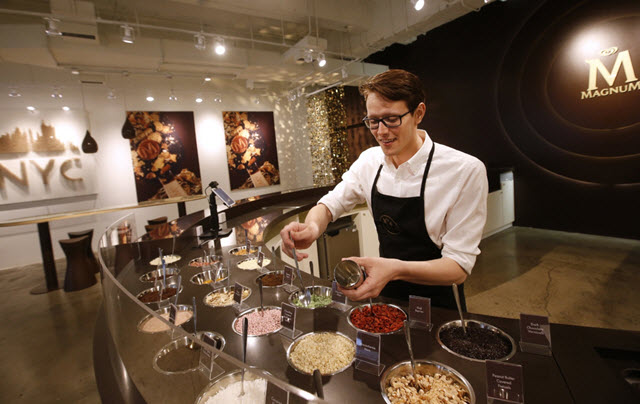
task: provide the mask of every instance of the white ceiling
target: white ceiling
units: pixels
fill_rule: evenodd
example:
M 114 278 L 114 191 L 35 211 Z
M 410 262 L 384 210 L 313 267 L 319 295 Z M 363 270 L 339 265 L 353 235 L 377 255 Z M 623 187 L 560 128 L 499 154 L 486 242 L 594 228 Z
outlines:
M 483 6 L 485 0 L 428 0 L 422 11 L 415 11 L 410 0 L 99 0 L 87 1 L 65 0 L 5 0 L 0 3 L 0 61 L 53 68 L 68 72 L 78 68 L 85 77 L 103 77 L 128 71 L 129 75 L 163 75 L 169 77 L 191 79 L 209 74 L 222 79 L 247 80 L 247 85 L 258 88 L 289 89 L 311 85 L 324 86 L 339 82 L 353 82 L 386 69 L 386 67 L 364 64 L 361 59 L 394 43 L 408 43 L 427 31 Z M 321 68 L 315 63 L 305 63 L 300 60 L 305 49 L 313 49 L 315 55 L 322 51 L 327 59 L 327 65 Z M 58 26 L 65 35 L 51 38 L 45 34 L 43 17 L 59 18 Z M 122 27 L 126 22 L 135 28 L 135 44 L 126 44 L 121 41 Z M 211 48 L 215 36 L 223 37 L 228 50 L 224 56 L 216 55 Z M 207 40 L 207 49 L 198 51 L 194 46 L 194 34 L 202 32 Z

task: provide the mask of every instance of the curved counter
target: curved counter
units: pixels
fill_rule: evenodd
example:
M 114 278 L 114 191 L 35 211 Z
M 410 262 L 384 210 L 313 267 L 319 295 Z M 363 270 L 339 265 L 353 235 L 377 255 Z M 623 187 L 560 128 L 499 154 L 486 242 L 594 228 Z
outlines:
M 156 268 L 149 264 L 161 247 L 167 253 L 172 250 L 171 239 L 143 241 L 127 244 L 119 243 L 118 228 L 132 217 L 125 217 L 105 231 L 99 245 L 104 297 L 103 312 L 97 323 L 94 344 L 94 365 L 100 392 L 104 402 L 149 403 L 160 402 L 193 403 L 210 381 L 201 371 L 167 375 L 153 369 L 154 356 L 166 344 L 179 337 L 192 337 L 193 320 L 164 333 L 148 334 L 138 331 L 138 322 L 156 309 L 139 301 L 135 295 L 153 284 L 140 282 L 140 276 Z M 523 365 L 526 403 L 623 402 L 634 398 L 634 392 L 624 379 L 605 369 L 606 355 L 623 352 L 639 353 L 638 333 L 567 326 L 552 324 L 551 330 L 555 356 L 540 356 L 519 351 L 507 362 Z M 275 237 L 279 225 L 291 216 L 309 209 L 327 189 L 311 189 L 268 196 L 245 202 L 227 211 L 227 225 L 236 230 L 216 248 L 216 253 L 222 255 L 224 266 L 230 269 L 229 284 L 239 283 L 252 289 L 252 294 L 244 303 L 250 307 L 259 306 L 259 293 L 255 280 L 261 272 L 239 269 L 236 265 L 243 257 L 230 256 L 229 249 L 245 243 L 243 228 L 249 228 L 257 223 L 259 232 L 248 233 L 263 246 L 269 234 Z M 188 266 L 190 260 L 201 255 L 197 230 L 199 225 L 206 225 L 207 221 L 200 213 L 178 219 L 190 223 L 176 240 L 175 252 L 182 258 L 175 264 L 181 271 L 183 289 L 178 298 L 178 304 L 191 305 L 194 297 L 197 305 L 197 331 L 214 331 L 226 338 L 226 346 L 221 352 L 199 340 L 195 342 L 220 355 L 215 361 L 226 373 L 242 367 L 242 337 L 232 330 L 232 323 L 238 312 L 231 307 L 213 308 L 203 304 L 204 296 L 212 290 L 210 286 L 193 284 L 188 280 L 202 269 Z M 291 340 L 276 332 L 270 336 L 250 337 L 247 346 L 247 369 L 290 392 L 290 403 L 321 401 L 315 396 L 313 378 L 297 372 L 287 362 L 286 353 Z M 478 403 L 486 403 L 485 364 L 464 359 L 448 352 L 436 342 L 435 333 L 440 324 L 457 319 L 457 312 L 433 307 L 432 312 L 433 330 L 411 330 L 415 357 L 440 362 L 460 372 L 472 385 Z M 352 365 L 343 372 L 323 378 L 325 400 L 332 403 L 357 402 L 383 403 L 377 376 L 358 370 Z M 312 310 L 298 309 L 295 327 L 305 333 L 324 330 L 340 332 L 355 340 L 356 330 L 348 324 L 345 312 L 331 308 Z M 389 367 L 410 357 L 402 333 L 383 336 L 381 362 Z M 517 320 L 469 314 L 469 318 L 495 325 L 519 341 L 519 324 Z M 290 296 L 283 288 L 265 288 L 264 304 L 278 306 Z M 580 367 L 600 360 L 603 364 L 599 371 L 578 377 Z M 271 260 L 268 269 L 282 269 L 282 261 L 264 247 L 265 255 Z M 589 380 L 589 394 L 584 395 L 582 380 Z M 595 347 L 607 348 L 605 354 L 593 354 Z M 328 285 L 328 281 L 315 278 L 316 284 Z M 305 284 L 310 284 L 310 275 L 303 273 Z

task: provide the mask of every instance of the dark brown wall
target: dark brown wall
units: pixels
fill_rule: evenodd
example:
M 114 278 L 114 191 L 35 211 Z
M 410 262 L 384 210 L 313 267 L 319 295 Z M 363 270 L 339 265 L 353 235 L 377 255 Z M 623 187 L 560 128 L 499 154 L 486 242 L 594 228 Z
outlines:
M 599 58 L 608 69 L 612 69 L 616 56 L 628 49 L 637 75 L 640 79 L 640 3 L 636 0 L 580 1 L 558 0 L 519 0 L 493 3 L 428 33 L 409 45 L 394 45 L 370 57 L 366 61 L 409 70 L 421 76 L 427 95 L 427 113 L 423 126 L 435 140 L 474 155 L 484 161 L 488 168 L 509 166 L 515 169 L 515 193 L 516 225 L 640 239 L 640 91 L 581 100 L 581 90 L 587 90 L 589 67 L 585 59 Z M 625 74 L 621 68 L 612 86 L 625 85 Z M 599 51 L 615 46 L 618 52 L 607 56 Z M 600 89 L 608 86 L 600 74 L 597 82 Z

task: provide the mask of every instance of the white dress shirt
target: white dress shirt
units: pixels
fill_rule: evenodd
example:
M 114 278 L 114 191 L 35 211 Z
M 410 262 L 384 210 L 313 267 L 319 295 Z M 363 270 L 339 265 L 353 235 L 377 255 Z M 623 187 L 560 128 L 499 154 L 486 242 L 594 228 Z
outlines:
M 454 259 L 469 275 L 480 252 L 478 247 L 486 220 L 488 186 L 485 166 L 481 161 L 474 157 L 436 142 L 434 154 L 426 182 L 424 197 L 425 205 L 425 224 L 431 239 L 441 250 L 442 256 Z M 423 144 L 417 153 L 396 169 L 391 159 L 385 156 L 380 147 L 373 147 L 364 151 L 343 176 L 341 182 L 318 202 L 326 206 L 335 220 L 343 214 L 352 210 L 354 206 L 366 201 L 371 211 L 371 195 L 372 187 L 379 165 L 383 165 L 376 187 L 380 193 L 395 197 L 419 197 L 422 178 L 433 142 L 424 130 L 418 130 L 420 137 L 424 139 Z

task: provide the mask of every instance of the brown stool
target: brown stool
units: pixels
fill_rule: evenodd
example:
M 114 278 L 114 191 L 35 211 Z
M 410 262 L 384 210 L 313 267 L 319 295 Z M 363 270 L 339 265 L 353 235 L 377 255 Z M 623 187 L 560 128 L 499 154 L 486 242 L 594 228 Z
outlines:
M 77 238 L 85 236 L 88 236 L 89 240 L 87 247 L 86 253 L 87 257 L 93 264 L 93 273 L 100 273 L 100 267 L 98 262 L 92 250 L 92 243 L 93 229 L 89 229 L 89 230 L 73 232 L 68 232 L 69 238 Z
M 64 283 L 64 290 L 67 292 L 79 290 L 89 287 L 97 283 L 93 270 L 94 265 L 86 255 L 86 250 L 90 245 L 90 240 L 88 236 L 73 238 L 59 241 L 60 244 L 66 256 L 67 261 L 67 265 Z
M 148 224 L 151 225 L 155 225 L 160 224 L 167 223 L 168 219 L 167 216 L 163 216 L 161 217 L 156 217 L 158 218 L 148 220 Z

